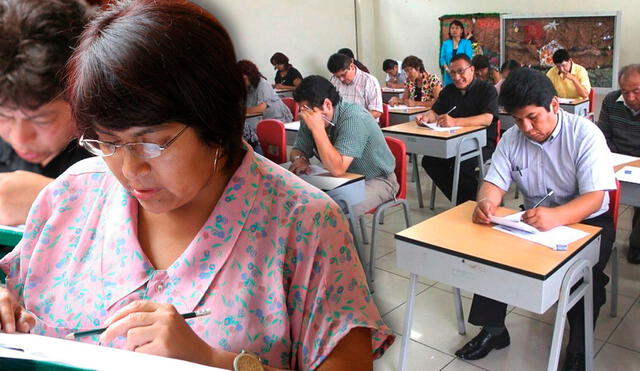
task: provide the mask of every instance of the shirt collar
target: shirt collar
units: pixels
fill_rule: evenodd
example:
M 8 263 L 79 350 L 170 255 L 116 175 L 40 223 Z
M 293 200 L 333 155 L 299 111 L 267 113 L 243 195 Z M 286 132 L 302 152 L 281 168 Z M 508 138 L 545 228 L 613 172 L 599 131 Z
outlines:
M 629 109 L 633 115 L 634 116 L 638 116 L 636 115 L 640 114 L 640 110 L 636 111 L 632 109 L 632 108 L 628 106 L 621 93 L 620 95 L 616 101 L 617 102 L 621 102 L 623 103 L 625 107 Z
M 458 89 L 458 90 L 462 96 L 466 95 L 470 90 L 474 88 L 477 83 L 477 79 L 478 80 L 474 75 L 474 77 L 470 84 L 464 89 Z
M 258 159 L 250 148 L 246 148 L 246 152 L 241 164 L 232 176 L 222 195 L 208 219 L 186 249 L 165 272 L 169 278 L 165 285 L 164 295 L 173 299 L 172 303 L 179 312 L 193 311 L 208 290 L 216 276 L 226 263 L 241 233 L 251 233 L 251 227 L 245 223 L 250 214 L 255 213 L 254 204 L 257 194 L 261 190 L 262 174 L 258 170 Z M 131 237 L 126 243 L 132 243 L 131 253 L 132 257 L 119 269 L 126 269 L 132 272 L 133 280 L 129 280 L 117 285 L 104 286 L 109 307 L 145 284 L 153 275 L 155 270 L 141 252 L 135 228 L 131 227 L 129 233 Z M 130 226 L 137 226 L 137 203 L 128 193 L 133 205 L 126 212 L 131 219 Z M 116 255 L 104 250 L 106 263 L 111 265 L 125 263 Z M 125 208 L 118 208 L 122 214 Z M 115 218 L 114 220 L 128 220 Z M 122 223 L 117 223 L 119 228 Z

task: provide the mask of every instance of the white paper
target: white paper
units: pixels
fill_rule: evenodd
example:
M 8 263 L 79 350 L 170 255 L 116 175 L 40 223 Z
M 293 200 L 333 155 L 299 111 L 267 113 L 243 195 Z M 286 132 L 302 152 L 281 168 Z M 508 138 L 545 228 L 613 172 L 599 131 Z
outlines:
M 640 159 L 639 157 L 636 157 L 612 152 L 611 154 L 611 158 L 612 166 L 616 166 L 632 162 Z
M 423 121 L 422 121 L 417 125 L 420 127 L 427 128 L 435 131 L 442 132 L 451 132 L 457 130 L 462 128 L 460 126 L 448 127 L 441 127 L 436 123 L 427 123 Z
M 411 108 L 406 105 L 397 105 L 389 107 L 390 110 L 409 110 L 407 109 Z
M 495 218 L 503 222 L 492 228 L 551 248 L 556 249 L 557 245 L 562 245 L 566 246 L 575 241 L 588 235 L 588 233 L 577 229 L 565 226 L 559 226 L 547 231 L 542 232 L 531 226 L 525 223 L 520 221 L 521 215 L 525 212 L 519 212 L 500 218 L 491 217 L 493 223 Z M 530 227 L 529 231 L 525 231 L 523 225 Z M 516 224 L 510 224 L 517 222 Z
M 624 182 L 640 184 L 640 167 L 625 166 L 617 172 L 616 171 L 616 176 L 619 180 Z
M 399 93 L 403 92 L 405 90 L 402 88 L 398 88 L 382 87 L 382 91 L 384 92 L 388 92 Z
M 329 173 L 328 170 L 319 165 L 314 164 L 310 164 L 310 170 L 309 174 L 304 174 L 301 176 L 305 176 L 316 175 L 325 174 Z M 280 166 L 288 170 L 291 166 L 291 162 L 288 162 L 280 164 Z
M 295 121 L 287 123 L 284 124 L 285 130 L 290 130 L 299 131 L 300 125 L 300 121 Z
M 318 188 L 324 191 L 329 191 L 339 187 L 353 179 L 349 178 L 335 177 L 328 175 L 299 175 L 301 179 Z
M 558 98 L 559 103 L 562 104 L 568 104 L 572 103 L 575 99 L 569 98 Z
M 519 212 L 503 217 L 491 216 L 490 219 L 493 223 L 506 226 L 530 233 L 539 233 L 539 230 L 532 226 L 521 221 L 521 217 L 524 212 Z
M 209 367 L 193 363 L 170 358 L 155 356 L 123 350 L 62 339 L 29 334 L 12 334 L 0 333 L 0 346 L 4 348 L 0 351 L 0 355 L 12 357 L 62 363 L 69 366 L 103 371 L 140 370 L 182 370 L 186 371 L 197 370 L 222 370 L 218 368 Z M 23 349 L 23 352 L 7 349 L 7 347 Z

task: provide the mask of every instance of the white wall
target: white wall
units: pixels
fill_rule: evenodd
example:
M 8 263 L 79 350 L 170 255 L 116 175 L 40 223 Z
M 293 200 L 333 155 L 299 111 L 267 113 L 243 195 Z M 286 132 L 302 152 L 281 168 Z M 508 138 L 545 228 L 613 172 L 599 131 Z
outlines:
M 328 57 L 342 47 L 348 47 L 355 51 L 356 43 L 355 9 L 354 0 L 193 0 L 218 18 L 227 29 L 234 43 L 238 59 L 248 59 L 255 63 L 269 81 L 273 80 L 275 72 L 269 61 L 274 52 L 280 51 L 289 57 L 292 64 L 305 76 L 313 74 L 330 75 L 326 67 Z M 364 0 L 372 4 L 371 0 Z

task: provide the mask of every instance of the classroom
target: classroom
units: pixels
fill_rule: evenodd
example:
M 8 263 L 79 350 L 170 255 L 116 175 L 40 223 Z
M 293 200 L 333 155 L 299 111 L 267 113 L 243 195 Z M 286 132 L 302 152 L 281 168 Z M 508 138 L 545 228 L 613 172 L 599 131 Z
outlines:
M 640 370 L 640 50 L 636 44 L 640 26 L 632 17 L 640 8 L 638 0 L 563 2 L 551 1 L 333 0 L 0 0 L 0 85 L 0 369 L 37 369 L 332 370 Z

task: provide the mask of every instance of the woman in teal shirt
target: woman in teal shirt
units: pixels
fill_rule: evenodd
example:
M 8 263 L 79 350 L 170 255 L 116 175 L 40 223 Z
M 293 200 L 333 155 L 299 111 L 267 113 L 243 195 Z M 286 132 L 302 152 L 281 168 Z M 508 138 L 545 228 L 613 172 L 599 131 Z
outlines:
M 443 42 L 440 53 L 440 65 L 443 70 L 443 81 L 445 86 L 453 81 L 449 75 L 449 70 L 448 66 L 453 56 L 457 54 L 467 54 L 471 60 L 473 55 L 472 43 L 465 38 L 465 34 L 464 25 L 458 20 L 453 20 L 450 25 L 449 30 L 449 39 Z

